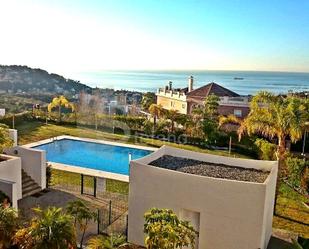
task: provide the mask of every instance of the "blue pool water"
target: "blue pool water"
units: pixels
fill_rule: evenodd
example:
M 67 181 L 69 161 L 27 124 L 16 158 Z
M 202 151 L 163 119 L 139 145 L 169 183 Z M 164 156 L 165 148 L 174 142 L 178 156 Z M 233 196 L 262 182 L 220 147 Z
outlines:
M 33 147 L 34 148 L 46 151 L 47 161 L 72 165 L 87 168 L 121 174 L 128 175 L 129 173 L 129 153 L 131 153 L 133 159 L 137 159 L 145 156 L 151 153 L 151 151 L 119 146 L 110 145 L 97 143 L 80 141 L 76 140 L 66 139 L 61 139 L 53 142 Z

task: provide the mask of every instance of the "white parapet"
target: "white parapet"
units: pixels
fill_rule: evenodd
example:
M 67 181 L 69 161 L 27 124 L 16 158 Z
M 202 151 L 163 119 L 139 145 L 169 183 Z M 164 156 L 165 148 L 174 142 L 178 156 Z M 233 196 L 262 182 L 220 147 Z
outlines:
M 19 146 L 14 147 L 9 149 L 5 149 L 5 152 L 10 155 L 16 156 L 21 158 L 21 162 L 22 168 L 42 189 L 46 189 L 46 153 L 45 151 Z
M 0 190 L 10 197 L 14 207 L 17 207 L 17 200 L 21 199 L 22 197 L 22 186 L 21 165 L 21 160 L 20 158 L 1 154 L 0 157 L 0 182 L 1 180 Z
M 199 235 L 197 248 L 204 249 L 242 249 L 255 248 L 266 249 L 272 233 L 272 221 L 278 165 L 277 161 L 263 161 L 233 158 L 200 153 L 164 146 L 157 151 L 139 160 L 132 160 L 130 164 L 129 203 L 129 223 L 128 237 L 129 241 L 136 244 L 143 245 L 144 241 L 143 227 L 144 223 L 144 213 L 153 207 L 172 209 L 180 218 L 188 220 L 198 229 Z M 187 173 L 149 165 L 153 161 L 164 155 L 192 159 L 210 163 L 224 164 L 229 166 L 254 169 L 266 171 L 266 180 L 262 183 L 217 178 Z

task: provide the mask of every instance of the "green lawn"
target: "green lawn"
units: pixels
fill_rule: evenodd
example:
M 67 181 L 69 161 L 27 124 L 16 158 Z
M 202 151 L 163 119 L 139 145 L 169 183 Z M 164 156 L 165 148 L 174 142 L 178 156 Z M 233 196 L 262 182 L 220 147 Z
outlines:
M 156 147 L 160 147 L 163 145 L 168 145 L 179 148 L 186 149 L 194 151 L 228 156 L 228 152 L 220 150 L 212 150 L 200 148 L 196 146 L 179 144 L 167 142 L 146 138 L 131 136 L 130 137 L 122 135 L 110 133 L 82 127 L 68 126 L 63 126 L 52 124 L 45 125 L 45 124 L 40 122 L 34 121 L 28 121 L 16 126 L 16 129 L 18 129 L 19 137 L 19 144 L 25 144 L 38 141 L 49 138 L 62 135 L 68 135 L 96 139 L 100 139 L 112 141 L 117 141 L 130 144 L 136 144 L 140 145 Z M 246 158 L 246 156 L 240 154 L 234 153 L 230 156 L 241 157 Z
M 150 139 L 131 137 L 104 132 L 82 127 L 65 126 L 61 126 L 53 124 L 46 125 L 40 122 L 34 121 L 28 121 L 16 126 L 19 133 L 19 144 L 25 144 L 60 135 L 67 135 L 122 142 L 125 143 L 143 145 L 148 146 L 159 147 L 164 144 L 184 149 L 227 156 L 229 154 L 224 151 L 209 150 L 190 145 L 182 145 Z M 276 208 L 276 212 L 278 215 L 274 217 L 273 227 L 276 228 L 287 230 L 304 237 L 309 238 L 309 226 L 301 223 L 309 224 L 309 212 L 303 204 L 302 202 L 305 201 L 305 197 L 299 194 L 283 183 L 280 188 L 280 192 Z M 54 171 L 53 181 L 55 182 L 64 180 L 69 181 L 73 184 L 79 184 L 80 180 L 78 175 L 71 173 L 65 173 L 57 171 Z M 128 194 L 128 184 L 110 180 L 107 183 L 107 190 L 124 194 Z M 233 154 L 232 157 L 247 157 L 239 154 Z

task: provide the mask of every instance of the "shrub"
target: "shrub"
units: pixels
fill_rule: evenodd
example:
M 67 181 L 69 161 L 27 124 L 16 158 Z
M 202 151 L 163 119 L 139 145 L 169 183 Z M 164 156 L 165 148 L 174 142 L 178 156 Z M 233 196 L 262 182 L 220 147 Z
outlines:
M 275 154 L 277 146 L 276 145 L 271 143 L 266 140 L 258 138 L 259 139 L 256 139 L 255 143 L 254 143 L 258 149 L 259 158 L 263 160 L 276 160 L 276 156 Z
M 302 179 L 305 179 L 306 177 L 305 175 L 307 171 L 306 168 L 307 167 L 309 166 L 308 162 L 307 162 L 302 159 L 297 158 L 293 157 L 288 157 L 286 160 L 286 164 L 288 172 L 288 181 L 293 187 L 298 188 L 304 187 L 306 186 L 302 186 Z

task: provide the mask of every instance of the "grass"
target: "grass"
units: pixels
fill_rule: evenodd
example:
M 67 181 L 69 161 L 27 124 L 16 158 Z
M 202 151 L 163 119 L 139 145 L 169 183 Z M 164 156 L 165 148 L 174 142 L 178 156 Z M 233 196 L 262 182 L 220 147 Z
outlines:
M 273 225 L 274 228 L 283 229 L 291 232 L 305 238 L 309 238 L 309 210 L 303 204 L 307 198 L 293 190 L 293 189 L 284 183 L 281 183 L 276 207 L 276 215 L 274 216 Z
M 80 174 L 69 172 L 52 169 L 52 177 L 51 184 L 54 185 L 66 185 L 64 184 L 70 185 L 74 187 L 75 185 L 78 189 L 79 188 L 81 181 L 81 179 Z M 125 182 L 115 181 L 117 180 L 106 179 L 106 190 L 110 192 L 113 192 L 128 195 L 129 189 L 129 184 Z M 85 177 L 84 180 L 84 186 L 87 187 L 92 188 L 93 186 L 93 180 L 89 177 Z
M 63 126 L 52 124 L 45 125 L 44 123 L 36 121 L 26 121 L 16 126 L 16 129 L 18 129 L 19 137 L 19 143 L 21 145 L 34 142 L 53 137 L 63 135 L 68 135 L 96 139 L 101 139 L 111 141 L 115 141 L 130 144 L 136 144 L 145 146 L 160 147 L 163 145 L 167 145 L 179 148 L 184 149 L 200 152 L 227 156 L 229 155 L 227 151 L 217 150 L 212 150 L 206 149 L 191 145 L 178 144 L 174 143 L 157 140 L 148 138 L 144 138 L 133 136 L 128 136 L 110 133 L 106 132 L 82 127 L 70 126 Z M 232 153 L 231 157 L 239 157 L 246 158 L 248 157 L 237 153 Z
M 157 147 L 164 145 L 168 145 L 183 149 L 226 156 L 229 154 L 225 151 L 219 151 L 200 148 L 196 146 L 176 144 L 152 139 L 131 137 L 100 131 L 82 127 L 62 126 L 51 124 L 46 125 L 40 122 L 34 121 L 29 121 L 16 125 L 19 133 L 19 144 L 25 144 L 61 135 L 67 135 L 90 138 L 97 139 L 101 139 L 126 143 Z M 281 183 L 276 209 L 276 214 L 273 221 L 273 227 L 280 229 L 287 230 L 302 237 L 309 238 L 309 226 L 304 224 L 309 224 L 309 212 L 303 204 L 307 197 L 302 196 L 285 184 Z M 76 174 L 72 173 L 53 170 L 53 179 L 54 183 L 61 181 L 66 181 L 74 185 L 80 184 L 80 176 Z M 128 184 L 112 180 L 107 180 L 107 191 L 116 192 L 124 194 L 128 194 Z M 247 158 L 247 157 L 239 154 L 234 154 L 231 156 Z M 86 181 L 86 186 L 92 184 L 91 181 Z

